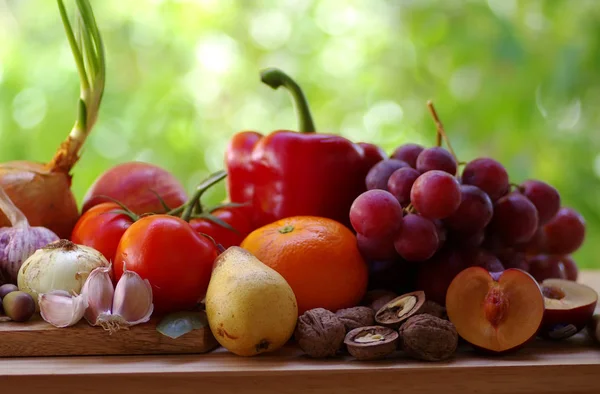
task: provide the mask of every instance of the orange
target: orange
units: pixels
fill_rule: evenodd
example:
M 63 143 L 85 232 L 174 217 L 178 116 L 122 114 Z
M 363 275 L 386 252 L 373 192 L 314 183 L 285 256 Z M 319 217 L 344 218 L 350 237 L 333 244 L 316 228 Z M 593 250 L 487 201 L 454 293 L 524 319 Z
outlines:
M 357 247 L 356 237 L 347 227 L 336 221 L 326 218 L 310 216 L 296 216 L 283 219 L 264 226 L 255 230 L 246 237 L 240 246 L 252 253 L 261 261 L 281 274 L 293 289 L 297 299 L 299 314 L 313 308 L 321 307 L 332 311 L 357 305 L 365 294 L 368 280 L 368 268 Z

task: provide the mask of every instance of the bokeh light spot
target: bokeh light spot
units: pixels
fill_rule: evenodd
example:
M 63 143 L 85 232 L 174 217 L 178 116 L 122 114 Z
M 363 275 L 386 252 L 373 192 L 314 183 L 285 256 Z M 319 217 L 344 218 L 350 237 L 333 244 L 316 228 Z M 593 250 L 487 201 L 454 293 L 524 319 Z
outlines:
M 288 40 L 292 32 L 291 22 L 287 16 L 282 12 L 275 10 L 264 11 L 253 16 L 250 23 L 250 34 L 253 40 L 261 47 L 272 50 L 283 46 Z
M 450 85 L 449 85 L 451 93 L 457 100 L 466 101 L 473 99 L 479 91 L 481 82 L 481 73 L 476 67 L 466 66 L 455 71 L 450 78 Z
M 355 26 L 359 18 L 359 12 L 351 5 L 347 4 L 347 2 L 338 0 L 326 0 L 318 3 L 315 20 L 318 26 L 325 32 L 331 35 L 341 35 L 347 32 Z
M 580 99 L 575 99 L 567 106 L 563 110 L 561 114 L 560 119 L 558 123 L 558 128 L 562 130 L 568 130 L 577 131 L 575 128 L 581 116 L 581 103 Z
M 397 124 L 401 121 L 404 115 L 402 107 L 394 101 L 384 100 L 386 101 L 380 101 L 371 106 L 363 118 L 363 122 L 368 132 L 379 132 L 382 126 Z
M 19 125 L 22 129 L 30 129 L 38 125 L 43 120 L 46 115 L 47 107 L 47 101 L 42 91 L 35 88 L 28 88 L 18 93 L 13 100 L 13 118 Z
M 320 55 L 320 60 L 322 68 L 331 75 L 337 77 L 343 77 L 354 73 L 363 63 L 363 55 L 357 46 L 355 41 L 346 39 L 334 38 L 329 41 L 323 49 Z
M 97 124 L 93 134 L 91 134 L 92 145 L 95 152 L 104 158 L 112 160 L 117 159 L 125 155 L 129 152 L 130 148 L 129 142 L 123 136 L 121 132 L 123 126 L 119 121 L 113 119 Z
M 488 5 L 494 14 L 500 17 L 506 17 L 508 18 L 513 16 L 517 10 L 517 0 L 487 0 Z
M 224 34 L 216 33 L 207 36 L 199 41 L 196 47 L 196 58 L 205 70 L 218 74 L 227 74 L 238 59 L 238 46 L 235 40 Z
M 594 172 L 597 177 L 600 178 L 600 154 L 599 154 L 597 155 L 596 156 L 593 165 Z

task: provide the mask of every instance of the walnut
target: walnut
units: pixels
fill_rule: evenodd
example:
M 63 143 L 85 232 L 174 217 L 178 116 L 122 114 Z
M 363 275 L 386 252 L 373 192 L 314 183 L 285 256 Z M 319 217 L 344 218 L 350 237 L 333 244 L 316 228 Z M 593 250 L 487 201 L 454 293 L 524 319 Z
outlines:
M 387 290 L 380 289 L 376 289 L 367 292 L 363 299 L 362 304 L 371 308 L 376 312 L 382 307 L 390 301 L 399 296 L 394 292 Z
M 425 301 L 425 293 L 422 291 L 415 291 L 397 297 L 386 304 L 375 313 L 375 321 L 379 324 L 388 327 L 397 329 L 401 324 L 421 309 Z
M 435 302 L 430 300 L 426 300 L 422 306 L 414 315 L 427 314 L 443 319 L 447 320 L 446 308 Z
M 361 327 L 351 330 L 346 336 L 344 341 L 350 354 L 358 360 L 371 360 L 382 359 L 396 351 L 399 336 L 398 332 L 390 328 L 379 326 L 369 326 L 365 327 Z
M 458 343 L 458 335 L 453 324 L 450 322 L 428 314 L 414 315 L 406 321 L 399 330 L 402 344 L 402 348 L 410 357 L 428 361 L 438 361 L 447 359 L 453 356 L 456 351 Z
M 334 313 L 323 308 L 316 308 L 306 312 L 298 318 L 298 322 L 295 332 L 295 338 L 302 350 L 308 355 L 315 358 L 322 358 L 334 356 L 341 349 L 346 333 L 344 324 Z
M 351 308 L 341 309 L 336 312 L 336 316 L 341 320 L 345 327 L 346 333 L 356 328 L 370 326 L 374 324 L 374 312 L 371 308 L 363 306 L 360 306 Z

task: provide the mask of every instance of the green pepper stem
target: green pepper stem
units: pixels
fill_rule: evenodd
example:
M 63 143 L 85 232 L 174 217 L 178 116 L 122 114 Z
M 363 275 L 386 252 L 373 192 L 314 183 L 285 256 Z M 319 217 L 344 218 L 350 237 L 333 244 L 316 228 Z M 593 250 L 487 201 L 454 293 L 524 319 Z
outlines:
M 274 89 L 276 89 L 282 86 L 286 88 L 291 95 L 296 108 L 299 124 L 299 131 L 305 133 L 310 133 L 316 131 L 307 100 L 299 85 L 289 76 L 279 69 L 273 68 L 269 68 L 261 71 L 261 81 Z
M 197 187 L 196 191 L 189 201 L 185 205 L 181 218 L 185 221 L 189 221 L 192 215 L 197 204 L 200 204 L 200 198 L 204 192 L 227 176 L 227 171 L 221 170 L 211 175 Z

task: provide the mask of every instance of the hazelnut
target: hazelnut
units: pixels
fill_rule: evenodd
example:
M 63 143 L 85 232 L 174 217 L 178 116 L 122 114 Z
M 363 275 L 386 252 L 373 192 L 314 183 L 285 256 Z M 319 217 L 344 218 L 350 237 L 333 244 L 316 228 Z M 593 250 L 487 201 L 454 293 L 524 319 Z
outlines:
M 378 289 L 374 290 L 371 290 L 367 292 L 363 299 L 362 304 L 373 309 L 375 312 L 377 311 L 386 304 L 398 296 L 396 293 L 388 290 Z
M 425 293 L 422 291 L 416 291 L 402 295 L 392 300 L 379 309 L 375 315 L 375 321 L 379 324 L 387 327 L 398 328 L 402 323 L 404 321 L 416 313 L 425 302 Z
M 430 300 L 426 300 L 418 311 L 412 315 L 427 314 L 443 319 L 447 320 L 446 308 L 439 304 L 435 302 Z
M 350 354 L 358 360 L 374 360 L 383 358 L 392 353 L 396 350 L 399 336 L 398 332 L 390 328 L 379 326 L 369 326 L 367 327 L 361 327 L 351 330 L 346 336 L 344 341 Z
M 299 317 L 295 332 L 295 338 L 302 350 L 308 355 L 315 358 L 323 358 L 333 356 L 341 349 L 345 335 L 345 328 L 343 323 L 334 313 L 323 308 L 316 308 L 307 311 Z
M 341 320 L 345 327 L 346 333 L 356 328 L 374 325 L 374 312 L 371 308 L 363 306 L 359 306 L 357 307 L 341 309 L 336 312 L 336 316 Z
M 399 332 L 402 349 L 410 356 L 417 359 L 429 361 L 439 361 L 447 359 L 453 356 L 456 351 L 458 344 L 458 335 L 453 324 L 449 321 L 427 314 L 421 314 L 409 318 L 401 328 Z

